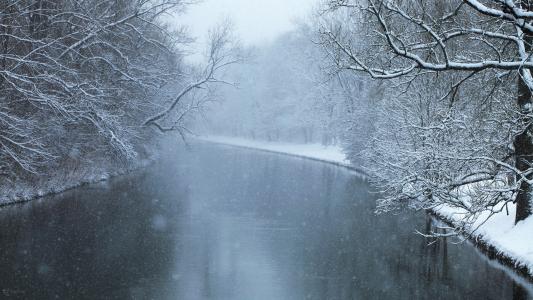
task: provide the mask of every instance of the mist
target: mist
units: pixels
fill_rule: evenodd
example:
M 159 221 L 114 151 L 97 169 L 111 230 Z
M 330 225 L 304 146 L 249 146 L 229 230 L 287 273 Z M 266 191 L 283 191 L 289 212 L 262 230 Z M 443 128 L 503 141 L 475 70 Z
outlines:
M 526 1 L 451 0 L 442 1 L 358 0 L 216 0 L 196 1 L 174 0 L 27 0 L 0 2 L 0 297 L 12 299 L 533 299 L 533 216 L 533 22 L 533 5 Z

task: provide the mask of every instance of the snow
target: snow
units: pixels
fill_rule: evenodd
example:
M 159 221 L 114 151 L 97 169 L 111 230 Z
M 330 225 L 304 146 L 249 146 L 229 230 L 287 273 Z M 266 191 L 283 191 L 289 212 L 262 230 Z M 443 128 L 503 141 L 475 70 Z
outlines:
M 148 166 L 155 158 L 151 153 L 151 157 L 134 161 L 130 161 L 127 165 L 113 165 L 104 161 L 98 162 L 93 160 L 91 164 L 81 164 L 73 170 L 60 166 L 55 172 L 54 176 L 21 180 L 16 184 L 0 185 L 0 207 L 7 205 L 26 202 L 49 195 L 57 194 L 86 184 L 90 184 L 108 180 L 112 177 L 118 176 Z
M 475 238 L 495 247 L 498 253 L 509 258 L 516 263 L 517 266 L 526 266 L 530 275 L 533 275 L 533 244 L 530 237 L 533 230 L 533 216 L 515 225 L 514 224 L 516 204 L 509 203 L 507 209 L 503 208 L 502 211 L 494 215 L 487 220 L 490 212 L 486 212 L 480 216 L 472 227 L 470 232 Z M 454 223 L 460 222 L 464 215 L 460 210 L 442 206 L 434 210 L 438 215 Z M 500 206 L 495 209 L 498 210 L 503 207 Z
M 338 146 L 324 146 L 320 144 L 302 144 L 273 142 L 268 142 L 234 137 L 220 136 L 207 136 L 198 138 L 202 140 L 222 144 L 256 149 L 266 151 L 293 155 L 336 164 L 348 167 L 351 166 L 349 161 L 343 151 L 342 147 Z
M 502 209 L 501 212 L 497 213 L 487 220 L 488 212 L 480 216 L 472 227 L 470 233 L 476 238 L 496 248 L 498 253 L 511 259 L 519 266 L 524 266 L 528 268 L 530 275 L 533 275 L 533 244 L 531 241 L 530 236 L 533 231 L 533 216 L 515 225 L 514 226 L 515 208 L 515 204 L 509 203 L 507 208 L 497 207 L 496 210 Z M 340 146 L 325 146 L 318 144 L 302 144 L 271 142 L 260 141 L 234 137 L 220 136 L 206 136 L 198 138 L 201 140 L 221 144 L 255 149 L 304 157 L 353 168 L 347 158 Z M 464 215 L 460 210 L 442 206 L 433 210 L 437 215 L 454 223 L 459 223 Z

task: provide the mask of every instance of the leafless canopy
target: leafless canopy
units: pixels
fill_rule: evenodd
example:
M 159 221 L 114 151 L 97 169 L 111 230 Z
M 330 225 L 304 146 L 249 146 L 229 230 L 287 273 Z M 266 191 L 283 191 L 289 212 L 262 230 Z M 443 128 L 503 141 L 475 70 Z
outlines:
M 401 86 L 403 92 L 386 102 L 382 107 L 381 133 L 375 137 L 373 155 L 374 173 L 388 195 L 379 203 L 382 210 L 394 209 L 398 204 L 407 202 L 418 208 L 432 208 L 444 204 L 464 211 L 467 223 L 475 221 L 481 213 L 491 215 L 502 209 L 502 203 L 518 201 L 517 221 L 524 218 L 519 215 L 521 198 L 529 198 L 532 172 L 530 131 L 531 123 L 531 92 L 533 88 L 531 49 L 533 30 L 533 4 L 526 0 L 498 0 L 494 1 L 468 0 L 425 1 L 375 0 L 358 1 L 346 0 L 332 0 L 325 3 L 320 32 L 324 46 L 338 70 L 363 72 L 375 79 L 392 79 L 393 90 Z

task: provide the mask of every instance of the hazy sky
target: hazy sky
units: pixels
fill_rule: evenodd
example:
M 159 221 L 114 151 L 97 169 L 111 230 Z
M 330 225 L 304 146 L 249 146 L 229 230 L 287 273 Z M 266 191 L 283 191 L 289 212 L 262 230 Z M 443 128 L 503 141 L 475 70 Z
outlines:
M 292 28 L 292 21 L 307 16 L 316 2 L 316 0 L 205 0 L 204 2 L 190 7 L 185 15 L 178 16 L 175 22 L 181 24 L 186 25 L 190 28 L 190 32 L 201 41 L 205 39 L 208 29 L 212 27 L 223 19 L 228 18 L 232 20 L 235 26 L 236 33 L 244 45 L 259 45 L 262 43 L 271 41 L 276 37 Z

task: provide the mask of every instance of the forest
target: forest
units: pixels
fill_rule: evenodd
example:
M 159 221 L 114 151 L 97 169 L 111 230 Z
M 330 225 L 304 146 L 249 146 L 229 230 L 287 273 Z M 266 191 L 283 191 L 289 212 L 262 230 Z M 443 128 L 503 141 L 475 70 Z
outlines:
M 512 217 L 512 228 L 528 234 L 533 227 L 533 76 L 533 3 L 528 0 L 319 0 L 308 15 L 293 21 L 294 26 L 271 41 L 259 45 L 241 44 L 230 19 L 221 21 L 208 32 L 205 47 L 197 51 L 201 59 L 191 60 L 191 45 L 196 41 L 187 28 L 174 22 L 202 1 L 174 0 L 8 0 L 0 2 L 0 204 L 22 202 L 149 166 L 162 156 L 169 137 L 186 149 L 203 137 L 234 137 L 252 141 L 341 147 L 350 165 L 363 171 L 373 189 L 378 191 L 374 210 L 379 216 L 407 211 L 426 212 L 447 221 L 428 232 L 420 233 L 424 238 L 476 237 L 476 231 L 492 221 Z M 508 253 L 512 264 L 524 266 L 531 277 L 533 266 Z
M 461 227 L 470 226 L 483 213 L 497 214 L 513 202 L 517 202 L 516 221 L 525 220 L 530 214 L 533 145 L 530 140 L 532 79 L 529 70 L 531 41 L 529 19 L 533 18 L 528 1 L 487 3 L 478 1 L 417 1 L 410 3 L 391 1 L 325 1 L 312 16 L 298 22 L 297 27 L 265 47 L 241 49 L 232 36 L 231 25 L 222 23 L 212 30 L 204 66 L 184 62 L 185 50 L 191 38 L 184 29 L 171 28 L 161 15 L 183 12 L 190 4 L 185 1 L 62 1 L 6 1 L 1 8 L 1 83 L 2 92 L 0 148 L 2 197 L 31 197 L 27 188 L 54 189 L 59 182 L 85 180 L 136 166 L 156 150 L 150 146 L 160 132 L 174 131 L 183 136 L 200 133 L 238 136 L 269 141 L 316 142 L 342 145 L 352 163 L 366 167 L 377 185 L 385 192 L 378 204 L 378 211 L 396 210 L 406 206 L 417 209 L 430 209 L 442 204 L 463 210 L 467 215 Z
M 151 146 L 156 138 L 156 131 L 164 132 L 181 128 L 188 117 L 199 108 L 208 93 L 199 90 L 205 84 L 216 82 L 213 72 L 235 59 L 230 53 L 231 45 L 229 28 L 223 24 L 212 31 L 208 52 L 209 60 L 204 67 L 183 62 L 185 47 L 191 39 L 183 29 L 171 29 L 161 17 L 166 14 L 182 12 L 190 3 L 186 1 L 116 0 L 101 1 L 91 0 L 83 1 L 30 0 L 26 1 L 5 1 L 0 4 L 0 21 L 1 67 L 0 88 L 2 92 L 0 126 L 1 198 L 23 200 L 45 193 L 62 190 L 86 181 L 90 182 L 140 166 L 154 155 L 155 147 Z M 187 103 L 180 103 L 181 94 L 191 94 Z

